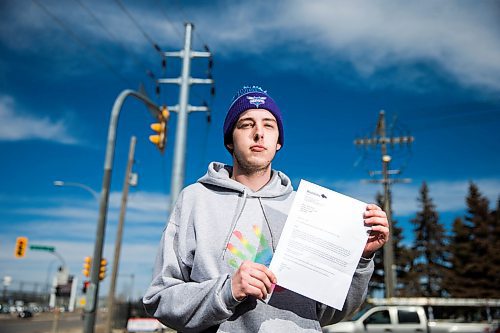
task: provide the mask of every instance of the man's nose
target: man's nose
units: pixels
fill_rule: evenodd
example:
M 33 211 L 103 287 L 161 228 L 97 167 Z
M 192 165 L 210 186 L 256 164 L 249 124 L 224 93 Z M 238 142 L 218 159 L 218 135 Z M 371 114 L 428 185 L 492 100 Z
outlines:
M 263 127 L 258 125 L 256 126 L 255 127 L 254 140 L 257 141 L 263 138 L 264 132 Z

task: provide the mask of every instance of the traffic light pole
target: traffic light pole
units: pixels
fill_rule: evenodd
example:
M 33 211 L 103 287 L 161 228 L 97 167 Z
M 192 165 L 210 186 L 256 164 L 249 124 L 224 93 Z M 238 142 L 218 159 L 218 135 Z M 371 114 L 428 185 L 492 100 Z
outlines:
M 160 108 L 145 95 L 135 91 L 127 89 L 121 92 L 114 102 L 109 125 L 102 186 L 99 205 L 99 214 L 96 233 L 96 238 L 92 263 L 90 284 L 87 290 L 87 302 L 85 307 L 84 326 L 83 333 L 93 333 L 95 328 L 96 312 L 98 303 L 99 281 L 99 272 L 101 263 L 105 234 L 105 229 L 109 198 L 109 194 L 114 156 L 116 139 L 116 131 L 120 112 L 125 99 L 129 96 L 135 97 L 145 103 L 149 110 L 154 113 L 155 119 L 160 112 Z

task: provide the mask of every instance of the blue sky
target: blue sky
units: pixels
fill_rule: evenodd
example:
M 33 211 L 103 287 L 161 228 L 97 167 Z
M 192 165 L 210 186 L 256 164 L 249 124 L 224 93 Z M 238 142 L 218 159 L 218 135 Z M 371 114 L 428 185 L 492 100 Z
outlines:
M 214 54 L 214 75 L 217 93 L 212 101 L 207 86 L 192 86 L 190 104 L 200 106 L 205 99 L 212 104 L 212 123 L 208 125 L 204 113 L 191 113 L 189 119 L 185 184 L 197 181 L 211 160 L 230 162 L 230 157 L 223 146 L 222 122 L 234 91 L 246 84 L 257 84 L 267 89 L 281 107 L 285 120 L 285 143 L 273 166 L 286 172 L 295 184 L 302 178 L 369 202 L 381 186 L 363 184 L 359 181 L 369 178 L 367 170 L 380 170 L 379 153 L 375 148 L 367 151 L 354 147 L 353 139 L 372 134 L 380 110 L 385 110 L 393 135 L 413 135 L 416 141 L 409 147 L 393 149 L 394 167 L 403 169 L 401 177 L 412 178 L 412 183 L 394 186 L 394 213 L 410 243 L 412 226 L 408 223 L 419 207 L 416 200 L 421 182 L 426 180 L 445 226 L 462 213 L 469 180 L 477 183 L 484 195 L 494 202 L 500 193 L 500 130 L 500 34 L 499 5 L 494 1 L 428 1 L 410 2 L 380 1 L 343 2 L 335 1 L 129 1 L 6 1 L 0 3 L 0 187 L 0 277 L 12 275 L 14 287 L 19 281 L 44 283 L 58 264 L 49 253 L 29 251 L 23 260 L 12 257 L 16 236 L 27 236 L 31 244 L 55 246 L 79 280 L 84 257 L 93 253 L 98 203 L 88 192 L 76 187 L 53 187 L 53 180 L 83 183 L 100 192 L 109 119 L 113 102 L 123 89 L 137 89 L 142 82 L 151 98 L 159 104 L 177 104 L 178 87 L 162 85 L 160 96 L 156 96 L 154 82 L 145 72 L 151 70 L 156 78 L 180 76 L 180 59 L 168 59 L 166 73 L 162 73 L 161 58 L 150 42 L 156 43 L 164 51 L 177 51 L 183 46 L 184 21 L 195 23 L 194 47 L 200 51 L 206 43 Z M 124 105 L 119 122 L 104 254 L 108 260 L 112 255 L 130 136 L 137 136 L 135 172 L 139 174 L 139 185 L 130 191 L 117 292 L 139 297 L 148 285 L 158 242 L 168 215 L 176 115 L 171 116 L 166 153 L 162 156 L 148 140 L 152 118 L 142 104 L 130 98 Z M 193 60 L 193 77 L 204 77 L 207 65 L 205 58 Z M 105 294 L 110 280 L 106 278 L 100 291 Z M 119 4 L 134 18 L 135 24 Z

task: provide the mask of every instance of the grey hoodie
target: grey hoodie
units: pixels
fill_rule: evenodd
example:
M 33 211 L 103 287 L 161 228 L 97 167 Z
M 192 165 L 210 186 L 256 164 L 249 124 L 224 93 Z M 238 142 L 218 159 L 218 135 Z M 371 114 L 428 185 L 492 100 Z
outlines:
M 230 177 L 231 167 L 213 161 L 209 166 L 207 174 L 181 192 L 163 234 L 154 269 L 153 279 L 143 299 L 147 312 L 168 326 L 182 332 L 321 332 L 321 326 L 337 322 L 357 309 L 363 301 L 373 269 L 373 261 L 361 258 L 355 273 L 343 310 L 338 311 L 303 296 L 277 286 L 268 304 L 249 296 L 241 303 L 233 298 L 230 278 L 244 259 L 268 265 L 276 247 L 295 193 L 287 176 L 273 169 L 271 180 L 261 189 L 255 192 Z

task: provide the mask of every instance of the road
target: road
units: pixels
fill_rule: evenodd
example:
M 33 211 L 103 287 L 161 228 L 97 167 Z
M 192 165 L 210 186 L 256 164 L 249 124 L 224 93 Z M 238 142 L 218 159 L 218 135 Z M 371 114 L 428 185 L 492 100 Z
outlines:
M 31 318 L 25 319 L 18 318 L 14 316 L 4 314 L 0 315 L 0 333 L 52 333 L 54 325 L 54 313 L 40 313 Z M 58 329 L 57 333 L 79 333 L 83 331 L 83 323 L 80 312 L 76 312 L 72 313 L 59 313 Z M 104 316 L 100 313 L 97 318 L 96 333 L 101 332 L 104 321 Z

